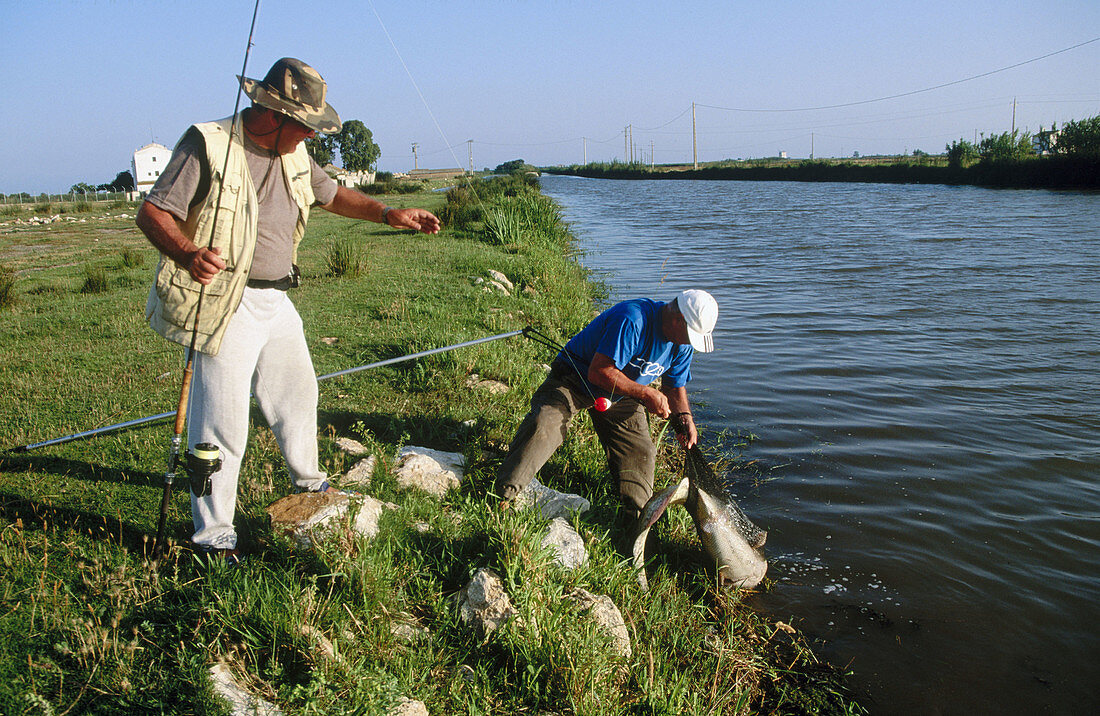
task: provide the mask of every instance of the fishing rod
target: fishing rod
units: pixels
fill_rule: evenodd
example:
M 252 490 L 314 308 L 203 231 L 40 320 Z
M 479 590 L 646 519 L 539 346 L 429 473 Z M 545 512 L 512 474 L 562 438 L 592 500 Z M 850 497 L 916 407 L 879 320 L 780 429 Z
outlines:
M 205 284 L 201 284 L 195 310 L 195 317 L 182 380 L 180 396 L 175 415 L 174 431 L 169 452 L 168 466 L 165 474 L 163 490 L 153 551 L 153 559 L 158 560 L 163 554 L 166 526 L 171 490 L 180 461 L 180 448 L 185 422 L 192 378 L 200 318 L 205 294 Z M 226 155 L 219 180 L 218 197 L 213 218 L 211 232 L 206 251 L 214 249 L 214 241 L 224 198 L 224 179 L 227 172 L 235 133 L 241 120 L 239 113 L 243 82 L 239 82 L 229 133 Z M 194 460 L 204 464 L 206 470 L 219 464 L 218 447 L 203 442 L 201 454 L 197 445 Z M 247 77 L 247 66 L 250 53 L 260 0 L 256 0 L 240 76 Z M 188 464 L 192 463 L 192 455 L 188 452 Z
M 456 349 L 516 336 L 522 334 L 529 338 L 531 333 L 538 333 L 533 328 L 528 327 L 523 329 L 481 338 L 366 364 L 319 376 L 316 380 L 321 381 L 366 370 L 415 359 Z M 11 448 L 11 452 L 20 453 L 129 428 L 163 420 L 177 414 L 175 410 L 147 417 L 131 420 L 44 441 Z

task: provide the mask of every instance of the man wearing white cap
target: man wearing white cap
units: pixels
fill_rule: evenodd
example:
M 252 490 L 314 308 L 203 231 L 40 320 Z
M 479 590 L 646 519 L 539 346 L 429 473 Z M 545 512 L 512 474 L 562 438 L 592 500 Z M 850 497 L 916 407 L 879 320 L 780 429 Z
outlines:
M 685 386 L 691 380 L 690 365 L 694 351 L 709 352 L 713 349 L 712 334 L 718 315 L 717 301 L 706 291 L 688 289 L 667 303 L 642 298 L 625 301 L 607 309 L 570 340 L 551 365 L 551 373 L 533 395 L 531 409 L 520 426 L 497 478 L 496 493 L 505 501 L 510 501 L 528 484 L 562 442 L 572 416 L 582 410 L 588 410 L 598 437 L 607 453 L 612 476 L 616 479 L 627 518 L 636 518 L 652 494 L 656 451 L 650 436 L 646 412 L 665 419 L 675 415 L 685 426 L 677 438 L 685 449 L 694 446 L 698 439 Z M 660 377 L 660 389 L 651 386 Z

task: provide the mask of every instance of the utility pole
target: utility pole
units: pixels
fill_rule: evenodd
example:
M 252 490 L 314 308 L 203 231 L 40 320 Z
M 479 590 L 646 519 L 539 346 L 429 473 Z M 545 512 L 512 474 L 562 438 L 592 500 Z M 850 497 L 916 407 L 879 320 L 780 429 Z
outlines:
M 1013 101 L 1012 118 L 1012 133 L 1015 134 L 1015 127 L 1016 105 L 1016 98 L 1015 96 Z
M 628 127 L 624 127 L 624 162 L 628 162 L 630 150 L 629 149 L 629 125 L 626 126 Z
M 692 102 L 692 131 L 693 153 L 693 169 L 698 170 L 697 147 L 696 118 L 696 106 L 695 102 Z
M 412 151 L 414 162 L 414 170 L 419 168 L 418 167 L 417 153 L 418 147 L 418 143 L 413 142 L 412 145 Z
M 630 146 L 630 162 L 634 164 L 635 158 L 635 147 L 633 141 L 632 128 L 632 124 L 628 126 L 630 134 L 629 142 Z
M 469 171 L 472 175 L 473 171 L 473 166 L 472 149 L 473 139 L 467 140 L 468 147 L 468 151 Z
M 651 170 L 654 166 L 654 143 L 651 139 L 650 156 L 650 158 Z
M 811 132 L 811 145 L 810 160 L 814 160 L 814 134 L 815 133 Z

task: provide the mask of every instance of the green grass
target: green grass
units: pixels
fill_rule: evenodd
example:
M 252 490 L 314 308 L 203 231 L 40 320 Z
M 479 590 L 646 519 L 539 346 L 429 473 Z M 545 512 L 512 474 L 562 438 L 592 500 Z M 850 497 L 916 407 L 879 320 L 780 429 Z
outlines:
M 241 478 L 237 525 L 252 558 L 240 571 L 204 567 L 179 547 L 154 571 L 144 559 L 154 528 L 171 427 L 161 423 L 24 453 L 0 452 L 0 713 L 220 713 L 204 674 L 216 657 L 227 654 L 242 681 L 289 713 L 382 713 L 403 695 L 424 701 L 431 713 L 512 714 L 845 713 L 854 709 L 837 672 L 819 663 L 798 634 L 788 634 L 714 586 L 684 510 L 661 522 L 650 594 L 644 594 L 611 546 L 617 502 L 592 428 L 582 417 L 540 476 L 545 483 L 588 496 L 594 509 L 573 521 L 592 555 L 589 565 L 570 573 L 557 568 L 539 545 L 544 522 L 534 513 L 499 512 L 488 494 L 504 452 L 550 357 L 546 348 L 517 337 L 321 382 L 321 457 L 324 469 L 338 476 L 352 463 L 334 448 L 333 437 L 353 437 L 368 445 L 381 461 L 368 492 L 398 507 L 385 513 L 375 541 L 338 540 L 309 555 L 269 529 L 264 507 L 291 490 L 273 435 L 257 412 Z M 521 182 L 468 189 L 466 199 L 517 212 L 519 231 L 506 245 L 487 239 L 479 222 L 428 237 L 315 212 L 299 255 L 304 284 L 294 292 L 318 374 L 533 325 L 560 342 L 584 325 L 603 292 L 575 263 L 568 233 L 531 187 Z M 90 215 L 87 223 L 21 228 L 2 237 L 0 264 L 19 273 L 19 301 L 5 309 L 0 329 L 0 449 L 171 410 L 178 398 L 182 350 L 151 333 L 142 316 L 155 255 L 130 221 Z M 406 443 L 464 453 L 468 467 L 464 486 L 441 500 L 400 489 L 388 471 Z M 481 566 L 498 571 L 523 619 L 484 640 L 459 621 L 453 596 Z M 614 598 L 631 632 L 634 655 L 622 660 L 562 596 L 576 586 Z M 327 246 L 337 239 L 359 242 L 369 263 L 360 276 L 333 276 L 326 265 Z M 170 503 L 169 535 L 180 544 L 190 535 L 189 498 L 181 485 Z M 472 281 L 490 268 L 506 273 L 519 289 L 512 297 L 484 291 Z M 81 294 L 86 266 L 106 267 L 110 291 Z M 514 390 L 497 396 L 467 388 L 468 373 L 504 381 Z M 430 630 L 428 638 L 407 644 L 392 634 L 394 624 L 412 619 Z M 396 205 L 441 208 L 442 194 L 396 196 Z M 675 480 L 675 453 L 667 450 L 659 469 L 658 482 Z M 128 252 L 147 257 L 143 268 L 118 259 Z M 318 635 L 333 643 L 338 658 L 325 656 Z

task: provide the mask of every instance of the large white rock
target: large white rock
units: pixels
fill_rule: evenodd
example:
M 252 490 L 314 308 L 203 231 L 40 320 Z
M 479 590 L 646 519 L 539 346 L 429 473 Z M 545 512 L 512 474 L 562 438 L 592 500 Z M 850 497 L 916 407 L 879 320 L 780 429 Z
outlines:
M 464 623 L 472 624 L 484 634 L 491 633 L 519 614 L 511 603 L 500 577 L 490 569 L 482 568 L 477 571 L 471 580 L 458 594 L 459 616 Z
M 557 562 L 567 569 L 574 569 L 583 565 L 587 562 L 589 557 L 583 539 L 572 526 L 564 518 L 556 517 L 550 523 L 541 544 L 550 547 L 555 553 Z
M 209 668 L 210 677 L 215 693 L 228 702 L 232 716 L 282 716 L 281 710 L 275 705 L 254 694 L 248 692 L 234 678 L 231 671 L 222 660 Z
M 486 272 L 492 280 L 500 284 L 507 289 L 508 292 L 514 291 L 514 286 L 507 276 L 501 272 L 491 269 Z
M 335 446 L 342 452 L 351 456 L 356 457 L 364 455 L 368 453 L 368 449 L 359 442 L 353 439 L 345 437 L 340 437 L 335 439 Z
M 429 713 L 424 703 L 420 701 L 407 698 L 402 698 L 395 707 L 388 712 L 386 716 L 429 716 Z
M 461 453 L 444 452 L 417 446 L 405 446 L 399 453 L 395 474 L 399 486 L 405 488 L 417 488 L 441 497 L 451 488 L 459 486 L 464 475 L 465 459 Z
M 514 501 L 517 507 L 524 508 L 532 506 L 538 507 L 544 519 L 553 519 L 557 517 L 566 517 L 572 512 L 582 513 L 590 509 L 590 501 L 578 495 L 569 493 L 563 493 L 543 485 L 536 479 L 533 479 L 516 497 Z
M 349 529 L 356 533 L 369 538 L 374 537 L 378 531 L 378 521 L 386 504 L 368 495 L 357 495 L 353 497 L 345 494 L 309 492 L 290 495 L 271 504 L 266 510 L 271 519 L 273 530 L 280 530 L 289 533 L 301 547 L 309 547 L 321 542 L 342 528 Z M 353 498 L 358 503 L 359 509 L 354 520 L 350 520 L 350 505 Z
M 357 461 L 347 472 L 341 480 L 341 485 L 349 487 L 365 487 L 369 485 L 377 461 L 374 455 L 370 455 L 364 459 Z
M 578 587 L 564 596 L 576 604 L 578 608 L 596 623 L 599 629 L 611 639 L 613 649 L 624 658 L 629 658 L 632 653 L 629 632 L 621 613 L 610 597 L 603 595 L 596 595 Z

